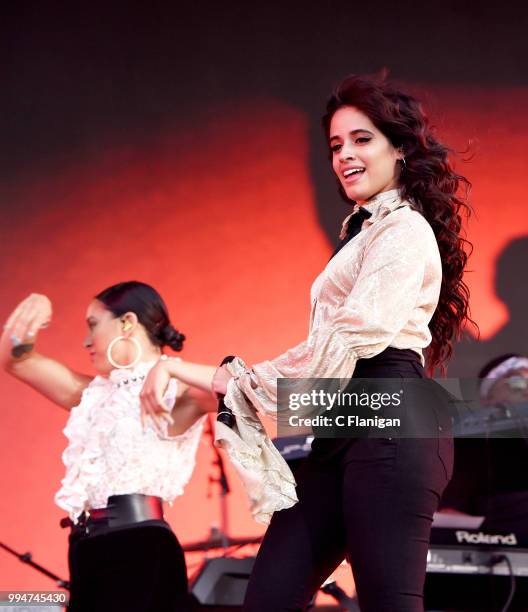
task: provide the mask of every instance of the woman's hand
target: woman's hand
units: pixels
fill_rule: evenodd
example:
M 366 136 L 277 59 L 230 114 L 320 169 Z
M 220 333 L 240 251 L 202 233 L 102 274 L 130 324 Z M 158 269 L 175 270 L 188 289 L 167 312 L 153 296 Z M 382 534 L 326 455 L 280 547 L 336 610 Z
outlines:
M 69 409 L 79 404 L 84 390 L 92 381 L 93 377 L 76 372 L 64 364 L 36 352 L 34 346 L 38 331 L 50 324 L 52 317 L 52 306 L 50 301 L 46 296 L 39 294 L 31 294 L 16 307 L 7 320 L 0 341 L 0 368 L 4 369 L 7 373 L 24 382 L 49 399 L 60 406 Z
M 140 394 L 141 410 L 141 423 L 145 428 L 147 416 L 151 418 L 157 430 L 161 433 L 161 421 L 164 420 L 172 424 L 173 420 L 170 413 L 172 409 L 165 404 L 163 399 L 168 387 L 171 377 L 168 366 L 167 360 L 161 360 L 154 366 L 153 366 L 147 375 Z M 183 393 L 185 385 L 179 383 L 178 388 L 178 397 Z
M 50 324 L 52 317 L 52 305 L 50 300 L 45 295 L 37 294 L 31 294 L 21 302 L 10 315 L 4 327 L 5 333 L 9 334 L 10 339 L 13 346 L 18 346 L 26 342 L 32 344 L 35 337 L 39 329 L 46 327 Z
M 226 394 L 228 381 L 233 377 L 225 365 L 217 368 L 213 377 L 212 385 L 212 389 L 215 394 L 224 396 Z

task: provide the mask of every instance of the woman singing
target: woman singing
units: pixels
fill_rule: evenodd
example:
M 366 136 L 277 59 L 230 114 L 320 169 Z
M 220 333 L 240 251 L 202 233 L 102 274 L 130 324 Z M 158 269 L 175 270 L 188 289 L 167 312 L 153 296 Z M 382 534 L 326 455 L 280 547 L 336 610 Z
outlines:
M 165 304 L 155 289 L 140 282 L 127 282 L 112 286 L 98 294 L 89 304 L 86 315 L 88 334 L 84 343 L 98 376 L 79 374 L 61 363 L 36 352 L 33 347 L 39 330 L 51 322 L 52 308 L 49 299 L 42 295 L 32 294 L 18 305 L 6 324 L 0 346 L 0 356 L 5 370 L 71 413 L 64 431 L 69 443 L 63 455 L 66 473 L 55 502 L 68 513 L 71 527 L 69 557 L 71 586 L 69 611 L 187 611 L 187 581 L 185 561 L 181 546 L 163 516 L 162 501 L 169 502 L 181 494 L 192 473 L 207 402 L 197 391 L 191 392 L 184 383 L 171 384 L 164 398 L 167 411 L 162 420 L 141 419 L 139 395 L 147 373 L 161 357 L 165 345 L 180 352 L 184 338 L 171 324 Z
M 467 258 L 461 233 L 461 212 L 470 210 L 458 188 L 468 181 L 455 173 L 448 160 L 448 149 L 437 140 L 418 102 L 380 77 L 349 76 L 338 86 L 329 101 L 323 123 L 332 165 L 342 196 L 353 209 L 345 220 L 339 247 L 312 286 L 312 308 L 309 338 L 280 356 L 253 366 L 234 380 L 256 409 L 269 416 L 277 413 L 277 378 L 391 378 L 424 379 L 425 348 L 429 373 L 438 368 L 444 371 L 452 350 L 452 341 L 468 316 L 468 291 L 462 277 Z M 351 561 L 361 612 L 410 612 L 423 610 L 423 590 L 432 516 L 452 473 L 452 439 L 436 433 L 434 437 L 361 437 L 353 439 L 315 440 L 311 454 L 297 476 L 299 503 L 274 514 L 258 554 L 246 597 L 245 609 L 251 612 L 304 610 L 312 596 L 345 556 Z M 145 390 L 162 388 L 169 376 L 184 376 L 182 363 L 161 363 L 148 379 Z M 225 365 L 214 375 L 214 391 L 225 394 L 231 374 Z M 155 413 L 154 402 L 148 408 Z

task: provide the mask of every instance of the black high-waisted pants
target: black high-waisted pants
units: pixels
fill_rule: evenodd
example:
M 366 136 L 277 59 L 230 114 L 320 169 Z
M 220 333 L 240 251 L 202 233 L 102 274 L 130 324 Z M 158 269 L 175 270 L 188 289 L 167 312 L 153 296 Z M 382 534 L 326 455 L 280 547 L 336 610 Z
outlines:
M 186 568 L 184 554 L 180 544 L 167 523 L 161 520 L 152 520 L 134 524 L 128 528 L 98 528 L 88 535 L 84 534 L 82 528 L 74 528 L 70 536 L 69 558 L 71 586 L 69 612 L 188 612 L 190 605 L 188 600 Z
M 291 508 L 274 514 L 259 551 L 249 584 L 244 609 L 248 612 L 304 611 L 314 593 L 346 556 L 351 563 L 361 612 L 423 612 L 423 594 L 428 546 L 433 515 L 452 473 L 453 461 L 453 443 L 450 437 L 424 438 L 394 438 L 360 438 L 347 441 L 333 456 L 321 459 L 314 450 L 296 474 L 299 502 Z M 413 351 L 389 348 L 375 358 L 358 360 L 354 378 L 424 378 L 424 373 L 418 357 Z

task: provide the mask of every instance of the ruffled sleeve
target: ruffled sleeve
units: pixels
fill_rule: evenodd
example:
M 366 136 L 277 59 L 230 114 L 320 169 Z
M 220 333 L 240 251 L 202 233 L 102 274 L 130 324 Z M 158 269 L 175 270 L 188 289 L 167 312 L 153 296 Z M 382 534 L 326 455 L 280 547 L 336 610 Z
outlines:
M 307 339 L 278 357 L 255 365 L 238 378 L 239 387 L 258 410 L 267 415 L 275 418 L 277 409 L 277 378 L 332 378 L 347 379 L 352 376 L 358 359 L 372 357 L 384 350 L 408 321 L 417 301 L 424 277 L 425 264 L 431 247 L 432 230 L 426 220 L 416 211 L 404 218 L 397 214 L 391 214 L 371 227 L 360 270 L 352 290 L 327 323 L 312 329 Z
M 227 367 L 234 377 L 229 382 L 224 400 L 226 407 L 230 409 L 236 418 L 233 427 L 229 427 L 217 421 L 215 425 L 215 445 L 222 448 L 227 452 L 232 463 L 243 483 L 250 502 L 250 509 L 257 522 L 268 524 L 274 512 L 289 508 L 299 501 L 295 490 L 296 482 L 290 468 L 268 436 L 256 412 L 236 383 L 237 378 L 249 371 L 242 360 L 236 358 Z

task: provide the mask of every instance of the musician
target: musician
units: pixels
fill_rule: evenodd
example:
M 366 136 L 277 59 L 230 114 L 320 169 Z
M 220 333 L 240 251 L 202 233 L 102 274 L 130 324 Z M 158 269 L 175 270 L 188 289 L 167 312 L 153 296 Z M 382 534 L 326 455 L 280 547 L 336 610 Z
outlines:
M 469 208 L 459 188 L 466 180 L 454 171 L 448 159 L 448 149 L 437 139 L 417 99 L 379 77 L 352 76 L 340 83 L 330 100 L 323 121 L 330 159 L 340 191 L 351 211 L 344 221 L 341 245 L 312 286 L 312 315 L 308 339 L 276 358 L 257 364 L 234 378 L 235 384 L 262 414 L 277 415 L 277 378 L 424 378 L 427 352 L 429 370 L 445 365 L 451 353 L 451 341 L 467 318 L 468 291 L 462 280 L 466 259 L 461 231 L 461 213 Z M 298 475 L 298 504 L 274 514 L 258 555 L 244 605 L 247 612 L 304 610 L 313 594 L 347 554 L 350 558 L 362 612 L 414 612 L 423 611 L 423 590 L 431 521 L 452 470 L 452 439 L 438 437 L 415 439 L 393 437 L 334 440 L 316 447 Z M 153 368 L 145 385 L 148 411 L 156 412 L 156 400 L 170 376 L 185 378 L 183 364 L 167 363 Z M 225 395 L 232 373 L 224 366 L 215 374 L 214 391 Z M 288 155 L 303 155 L 298 142 L 288 142 Z M 422 411 L 431 410 L 426 402 Z
M 68 513 L 71 530 L 69 552 L 70 576 L 70 612 L 183 612 L 188 609 L 187 576 L 183 551 L 175 535 L 163 516 L 162 505 L 181 495 L 193 471 L 205 412 L 216 407 L 208 398 L 174 380 L 162 398 L 165 408 L 161 422 L 141 418 L 139 394 L 148 371 L 164 356 L 165 346 L 180 352 L 185 338 L 171 323 L 165 303 L 155 289 L 143 283 L 132 281 L 114 285 L 102 291 L 89 303 L 86 314 L 87 334 L 84 344 L 97 376 L 82 374 L 36 350 L 35 346 L 40 330 L 52 322 L 52 304 L 46 296 L 32 293 L 16 307 L 6 323 L 0 345 L 0 357 L 4 370 L 69 412 L 68 422 L 64 431 L 69 443 L 63 455 L 66 473 L 55 499 L 57 504 Z
M 519 536 L 528 538 L 528 447 L 528 427 L 524 426 L 524 437 L 501 438 L 492 436 L 488 438 L 455 439 L 455 460 L 453 477 L 443 496 L 441 510 L 445 512 L 455 512 L 486 517 L 481 529 L 492 532 L 514 532 Z M 495 406 L 515 411 L 517 403 L 528 403 L 528 357 L 517 354 L 507 354 L 495 358 L 484 366 L 479 373 L 480 385 L 480 395 L 483 406 Z M 518 425 L 512 419 L 512 428 Z

